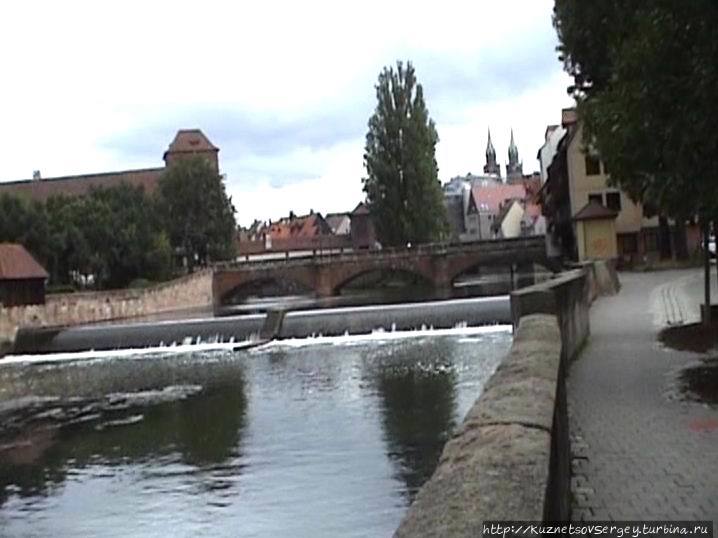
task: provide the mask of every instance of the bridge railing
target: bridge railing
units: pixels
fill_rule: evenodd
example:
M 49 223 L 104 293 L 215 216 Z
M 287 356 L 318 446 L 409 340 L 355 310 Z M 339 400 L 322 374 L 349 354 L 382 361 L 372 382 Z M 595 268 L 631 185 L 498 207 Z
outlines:
M 264 266 L 289 265 L 302 265 L 312 260 L 316 263 L 333 263 L 339 261 L 346 262 L 380 256 L 386 258 L 438 254 L 454 254 L 475 251 L 484 251 L 498 252 L 514 250 L 518 248 L 544 248 L 545 242 L 545 235 L 495 240 L 484 240 L 460 243 L 442 242 L 429 243 L 406 247 L 391 247 L 379 249 L 363 250 L 354 250 L 350 252 L 329 252 L 318 250 L 299 256 L 290 256 L 289 252 L 277 252 L 281 257 L 269 259 L 261 259 L 221 262 L 214 264 L 215 269 L 235 269 L 250 266 L 255 269 Z

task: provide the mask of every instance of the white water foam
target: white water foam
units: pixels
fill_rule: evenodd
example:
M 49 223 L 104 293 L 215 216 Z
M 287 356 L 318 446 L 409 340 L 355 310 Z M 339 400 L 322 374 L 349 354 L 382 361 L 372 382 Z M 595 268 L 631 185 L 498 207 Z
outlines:
M 275 340 L 254 348 L 250 351 L 254 353 L 279 348 L 296 348 L 320 345 L 349 346 L 370 342 L 379 343 L 398 340 L 424 337 L 447 336 L 461 336 L 465 337 L 499 333 L 512 332 L 512 325 L 467 326 L 463 323 L 452 328 L 444 329 L 436 329 L 424 327 L 414 330 L 387 331 L 379 329 L 367 334 L 345 334 L 341 336 L 329 336 L 317 335 L 304 338 L 296 338 Z
M 145 358 L 149 355 L 164 356 L 176 355 L 193 352 L 229 351 L 248 346 L 255 342 L 249 340 L 238 342 L 215 342 L 135 348 L 107 350 L 90 350 L 79 352 L 66 352 L 30 355 L 10 355 L 0 360 L 0 366 L 15 364 L 32 364 L 103 359 L 107 358 L 140 359 Z
M 0 367 L 7 365 L 22 365 L 52 363 L 67 361 L 86 361 L 102 359 L 145 359 L 149 356 L 162 357 L 198 352 L 231 351 L 254 345 L 257 340 L 247 340 L 236 342 L 208 342 L 188 343 L 186 338 L 184 343 L 165 346 L 108 350 L 91 350 L 79 352 L 68 352 L 28 355 L 10 355 L 0 360 Z M 380 343 L 405 339 L 439 336 L 458 336 L 467 337 L 490 334 L 511 332 L 512 325 L 468 326 L 464 323 L 448 329 L 435 329 L 429 327 L 413 330 L 387 331 L 379 329 L 367 334 L 346 334 L 339 336 L 324 336 L 320 334 L 308 337 L 276 340 L 251 348 L 251 352 L 261 352 L 273 349 L 290 348 L 323 345 L 348 346 L 361 344 L 369 342 Z

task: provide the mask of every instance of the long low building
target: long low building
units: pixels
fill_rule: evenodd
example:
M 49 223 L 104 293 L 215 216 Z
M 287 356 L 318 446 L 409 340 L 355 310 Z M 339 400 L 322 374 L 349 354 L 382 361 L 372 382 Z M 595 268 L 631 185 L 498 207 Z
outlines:
M 50 197 L 59 195 L 78 196 L 85 194 L 94 188 L 106 188 L 126 184 L 143 187 L 146 192 L 153 192 L 157 187 L 160 178 L 168 166 L 184 157 L 197 155 L 204 156 L 219 172 L 218 157 L 219 149 L 211 143 L 201 130 L 196 129 L 179 130 L 163 156 L 165 166 L 161 167 L 68 176 L 49 178 L 42 178 L 39 173 L 34 173 L 35 178 L 16 181 L 0 182 L 0 194 L 9 194 L 26 197 L 32 200 L 44 201 Z

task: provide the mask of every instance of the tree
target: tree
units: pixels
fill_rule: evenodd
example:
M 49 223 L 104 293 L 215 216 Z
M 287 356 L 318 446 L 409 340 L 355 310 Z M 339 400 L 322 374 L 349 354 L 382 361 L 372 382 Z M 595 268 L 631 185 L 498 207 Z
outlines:
M 95 265 L 92 272 L 101 277 L 101 285 L 112 288 L 124 287 L 134 280 L 139 279 L 159 280 L 169 275 L 171 271 L 171 249 L 167 243 L 162 221 L 158 215 L 155 201 L 145 194 L 143 188 L 124 184 L 111 188 L 93 190 L 88 196 L 84 197 L 82 212 L 86 217 L 92 214 L 92 219 L 85 218 L 83 222 L 92 222 L 91 226 L 83 226 L 83 233 L 90 249 L 90 259 Z
M 363 186 L 379 239 L 382 244 L 396 246 L 412 243 L 423 243 L 441 239 L 446 235 L 448 228 L 446 212 L 443 202 L 435 154 L 435 148 L 438 138 L 434 123 L 430 118 L 424 100 L 422 86 L 417 83 L 413 66 L 408 62 L 405 69 L 402 62 L 397 62 L 397 69 L 385 68 L 379 76 L 376 92 L 378 102 L 374 113 L 368 122 L 364 159 L 367 175 L 363 180 Z
M 600 153 L 611 173 L 611 182 L 625 190 L 634 200 L 649 203 L 662 213 L 680 220 L 698 214 L 705 227 L 718 213 L 718 133 L 714 127 L 718 119 L 715 97 L 718 84 L 718 40 L 713 32 L 718 22 L 718 5 L 712 0 L 694 0 L 677 4 L 671 0 L 585 2 L 581 0 L 555 0 L 554 21 L 561 44 L 559 48 L 567 70 L 574 78 L 575 85 L 570 89 L 577 99 L 579 114 L 584 123 L 584 142 L 592 144 Z
M 46 264 L 50 253 L 50 246 L 47 239 L 48 229 L 47 218 L 43 204 L 7 194 L 2 194 L 0 198 L 0 242 L 16 242 L 24 245 L 42 264 Z
M 181 251 L 186 258 L 191 271 L 196 262 L 202 265 L 212 260 L 232 258 L 234 250 L 234 238 L 236 230 L 235 209 L 226 193 L 222 178 L 206 159 L 199 157 L 192 157 L 180 161 L 172 165 L 163 175 L 159 183 L 159 195 L 158 202 L 172 247 Z

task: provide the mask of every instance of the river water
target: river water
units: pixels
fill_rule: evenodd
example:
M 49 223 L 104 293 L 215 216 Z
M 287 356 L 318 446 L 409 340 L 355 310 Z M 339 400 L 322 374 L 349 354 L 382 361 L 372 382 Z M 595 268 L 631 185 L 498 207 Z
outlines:
M 78 360 L 70 354 L 52 362 L 17 361 L 0 367 L 0 401 L 5 407 L 5 425 L 16 421 L 22 444 L 15 436 L 14 447 L 0 447 L 0 535 L 5 536 L 86 536 L 379 537 L 392 535 L 418 489 L 434 471 L 441 450 L 510 346 L 511 334 L 508 326 L 292 340 L 242 352 L 225 348 L 114 354 L 101 352 L 95 358 Z

